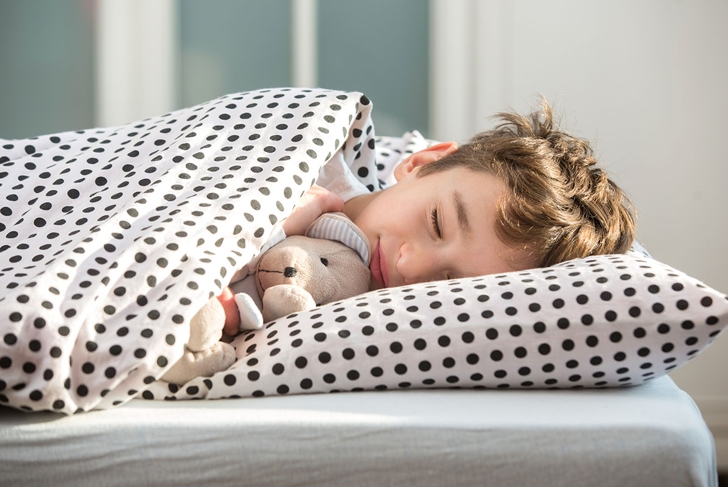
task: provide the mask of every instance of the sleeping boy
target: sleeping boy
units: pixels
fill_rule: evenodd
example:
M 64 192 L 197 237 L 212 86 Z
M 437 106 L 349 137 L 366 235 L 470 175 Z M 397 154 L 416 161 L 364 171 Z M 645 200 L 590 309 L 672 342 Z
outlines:
M 348 168 L 337 167 L 327 172 L 325 167 L 315 185 L 301 198 L 293 213 L 281 224 L 284 235 L 301 235 L 322 212 L 342 211 L 367 235 L 372 253 L 370 290 L 437 280 L 469 277 L 549 266 L 567 260 L 594 255 L 626 252 L 634 240 L 635 216 L 629 199 L 596 163 L 590 143 L 560 130 L 554 125 L 551 107 L 544 100 L 540 111 L 527 116 L 511 113 L 497 114 L 499 124 L 495 129 L 477 134 L 471 141 L 460 147 L 454 142 L 443 142 L 413 153 L 394 168 L 395 184 L 377 192 L 355 191 L 356 179 L 347 175 Z M 219 297 L 226 314 L 225 332 L 231 336 L 238 332 L 239 316 L 232 292 L 227 287 Z

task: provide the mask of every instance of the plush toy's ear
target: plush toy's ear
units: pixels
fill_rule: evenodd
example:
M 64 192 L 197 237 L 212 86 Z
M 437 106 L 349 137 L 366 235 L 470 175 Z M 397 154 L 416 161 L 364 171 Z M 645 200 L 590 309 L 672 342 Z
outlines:
M 364 233 L 343 213 L 324 213 L 310 225 L 306 233 L 307 237 L 337 241 L 356 251 L 365 266 L 369 267 L 370 253 L 369 242 Z

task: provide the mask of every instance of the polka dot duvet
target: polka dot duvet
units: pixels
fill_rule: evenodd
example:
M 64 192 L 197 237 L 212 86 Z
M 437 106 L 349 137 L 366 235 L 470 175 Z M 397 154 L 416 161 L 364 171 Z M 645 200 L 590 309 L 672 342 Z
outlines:
M 151 399 L 222 398 L 318 392 L 431 387 L 538 388 L 607 387 L 637 385 L 666 373 L 689 360 L 714 340 L 728 321 L 727 297 L 678 271 L 636 252 L 577 260 L 544 269 L 381 290 L 267 323 L 263 330 L 244 333 L 234 339 L 238 361 L 228 370 L 178 386 L 156 380 L 182 355 L 191 316 L 259 252 L 277 222 L 285 218 L 328 160 L 340 157 L 370 190 L 383 184 L 378 177 L 387 144 L 375 145 L 370 101 L 361 94 L 321 90 L 276 89 L 229 95 L 188 109 L 118 127 L 0 142 L 0 403 L 26 410 L 50 410 L 68 413 L 113 407 L 136 397 Z

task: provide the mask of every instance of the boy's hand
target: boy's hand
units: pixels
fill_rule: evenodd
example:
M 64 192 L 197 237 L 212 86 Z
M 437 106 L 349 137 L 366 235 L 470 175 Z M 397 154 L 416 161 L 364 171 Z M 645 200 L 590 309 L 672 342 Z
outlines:
M 287 236 L 294 235 L 303 235 L 313 221 L 324 213 L 329 212 L 339 212 L 343 211 L 344 205 L 343 199 L 338 195 L 329 191 L 318 185 L 313 185 L 301 198 L 290 216 L 283 222 L 282 226 Z
M 223 308 L 225 315 L 224 332 L 230 336 L 236 336 L 239 330 L 240 318 L 238 308 L 235 302 L 234 295 L 229 287 L 225 287 L 218 298 Z

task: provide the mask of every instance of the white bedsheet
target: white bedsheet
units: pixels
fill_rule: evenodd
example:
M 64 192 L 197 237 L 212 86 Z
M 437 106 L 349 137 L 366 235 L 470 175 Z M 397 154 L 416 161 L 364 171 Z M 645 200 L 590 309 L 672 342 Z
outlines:
M 186 486 L 190 485 L 319 486 L 476 486 L 717 486 L 713 439 L 693 401 L 666 376 L 642 386 L 622 389 L 563 391 L 426 390 L 324 394 L 210 401 L 159 402 L 135 400 L 117 409 L 69 416 L 46 413 L 28 414 L 0 407 L 0 486 Z

